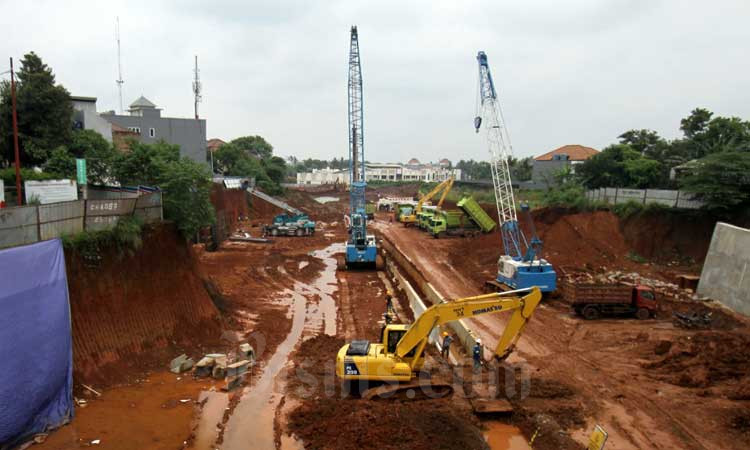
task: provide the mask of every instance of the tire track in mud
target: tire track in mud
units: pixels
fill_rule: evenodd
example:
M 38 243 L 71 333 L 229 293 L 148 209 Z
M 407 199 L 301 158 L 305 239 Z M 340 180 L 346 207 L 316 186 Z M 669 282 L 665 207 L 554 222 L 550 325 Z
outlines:
M 238 403 L 226 424 L 221 448 L 231 450 L 249 448 L 276 448 L 282 441 L 279 412 L 283 406 L 285 398 L 284 390 L 286 383 L 284 367 L 289 363 L 290 355 L 305 336 L 323 333 L 330 335 L 336 335 L 337 323 L 336 303 L 333 297 L 337 289 L 335 272 L 336 262 L 332 255 L 340 250 L 341 244 L 332 244 L 322 250 L 315 250 L 311 255 L 322 260 L 325 265 L 311 284 L 297 280 L 280 264 L 276 269 L 284 278 L 293 284 L 293 289 L 284 289 L 276 296 L 280 302 L 288 304 L 291 313 L 292 327 L 283 342 L 279 344 L 274 353 L 265 365 L 258 381 L 245 389 Z M 288 439 L 283 439 L 285 445 L 296 445 Z M 276 280 L 273 284 L 284 285 L 282 280 Z

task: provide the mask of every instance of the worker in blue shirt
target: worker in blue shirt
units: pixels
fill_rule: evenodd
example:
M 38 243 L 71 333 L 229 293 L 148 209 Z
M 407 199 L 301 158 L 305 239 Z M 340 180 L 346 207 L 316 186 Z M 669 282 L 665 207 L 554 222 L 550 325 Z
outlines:
M 443 339 L 441 352 L 441 356 L 444 358 L 448 359 L 449 357 L 449 350 L 453 339 L 452 338 L 447 332 L 443 332 Z
M 474 370 L 477 371 L 480 369 L 481 365 L 481 340 L 477 339 L 473 348 L 473 354 Z

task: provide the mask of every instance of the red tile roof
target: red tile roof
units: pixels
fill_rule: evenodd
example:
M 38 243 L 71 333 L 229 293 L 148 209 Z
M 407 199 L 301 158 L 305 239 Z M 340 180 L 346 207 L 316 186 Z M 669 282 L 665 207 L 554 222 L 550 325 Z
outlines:
M 207 141 L 207 149 L 213 152 L 226 143 L 222 140 L 217 138 L 212 138 Z
M 541 161 L 553 160 L 553 156 L 559 154 L 564 154 L 568 155 L 568 160 L 575 161 L 581 161 L 586 160 L 599 152 L 598 150 L 588 147 L 580 145 L 566 145 L 537 157 L 534 160 Z

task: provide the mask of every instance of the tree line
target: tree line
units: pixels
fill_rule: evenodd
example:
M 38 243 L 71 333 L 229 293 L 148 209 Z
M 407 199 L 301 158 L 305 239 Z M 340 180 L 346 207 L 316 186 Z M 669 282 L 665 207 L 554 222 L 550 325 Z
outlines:
M 681 189 L 693 193 L 708 204 L 709 208 L 725 210 L 750 205 L 750 122 L 734 117 L 715 116 L 710 110 L 697 108 L 679 122 L 682 137 L 670 141 L 660 136 L 654 130 L 644 129 L 627 131 L 618 136 L 619 142 L 611 145 L 576 167 L 576 181 L 589 189 L 603 187 Z

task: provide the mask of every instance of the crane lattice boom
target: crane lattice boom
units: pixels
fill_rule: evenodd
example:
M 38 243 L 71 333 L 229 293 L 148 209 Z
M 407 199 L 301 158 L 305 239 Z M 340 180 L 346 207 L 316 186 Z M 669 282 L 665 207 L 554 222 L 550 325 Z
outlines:
M 495 193 L 496 204 L 506 254 L 516 257 L 521 257 L 526 246 L 524 235 L 519 231 L 515 202 L 510 173 L 509 160 L 512 156 L 512 148 L 509 136 L 498 100 L 496 91 L 488 63 L 486 54 L 480 51 L 477 56 L 479 67 L 479 95 L 481 106 L 481 115 L 475 119 L 475 126 L 478 133 L 481 123 L 485 122 L 493 182 Z

